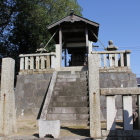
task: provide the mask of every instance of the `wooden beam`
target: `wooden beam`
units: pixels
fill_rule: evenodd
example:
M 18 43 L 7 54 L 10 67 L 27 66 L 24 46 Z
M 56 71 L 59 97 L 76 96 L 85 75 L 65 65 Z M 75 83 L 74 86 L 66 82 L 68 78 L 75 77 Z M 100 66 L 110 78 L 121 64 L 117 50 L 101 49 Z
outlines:
M 62 32 L 84 32 L 86 30 L 82 29 L 63 29 Z

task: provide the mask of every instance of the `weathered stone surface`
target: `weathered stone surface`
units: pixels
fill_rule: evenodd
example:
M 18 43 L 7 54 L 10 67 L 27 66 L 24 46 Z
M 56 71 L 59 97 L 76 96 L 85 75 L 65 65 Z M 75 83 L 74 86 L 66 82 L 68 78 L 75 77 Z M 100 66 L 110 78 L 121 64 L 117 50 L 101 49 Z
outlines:
M 116 127 L 115 120 L 116 115 L 115 102 L 115 96 L 106 96 L 107 100 L 106 98 L 107 102 L 107 130 L 115 130 L 115 125 Z
M 47 135 L 45 134 L 50 134 L 55 138 L 59 138 L 60 132 L 60 121 L 58 120 L 49 121 L 43 120 L 38 120 L 39 130 L 39 137 L 41 138 L 45 138 L 43 137 Z
M 44 74 L 40 74 L 22 75 L 18 75 L 17 78 L 16 88 L 15 91 L 16 101 L 17 117 L 28 118 L 32 118 L 36 119 L 38 115 L 39 111 L 40 108 L 45 95 L 48 88 L 49 82 L 51 78 L 52 74 L 48 73 Z
M 49 103 L 50 103 L 53 92 L 54 87 L 55 85 L 57 74 L 56 70 L 53 74 L 50 84 L 47 94 L 43 107 L 40 117 L 40 119 L 45 120 L 46 118 L 47 113 L 48 111 Z
M 90 107 L 90 136 L 93 137 L 101 137 L 101 132 L 100 115 L 100 101 L 99 84 L 99 69 L 98 64 L 99 66 L 98 54 L 89 54 L 88 57 L 89 76 L 89 91 Z
M 130 137 L 128 136 L 140 137 L 140 130 L 109 130 L 111 131 L 107 130 L 102 130 L 102 136 L 104 137 L 108 137 L 106 136 L 111 137 Z
M 132 107 L 132 96 L 123 96 L 123 116 L 124 126 L 124 130 L 133 130 L 133 122 Z
M 2 64 L 1 81 L 1 90 L 0 95 L 1 99 L 0 100 L 0 133 L 4 135 L 8 135 L 12 133 L 17 131 L 16 124 L 16 118 L 15 103 L 14 86 L 14 77 L 15 61 L 11 58 L 3 58 L 2 60 Z
M 71 113 L 76 114 L 74 113 L 79 114 L 87 114 L 89 110 L 88 107 L 52 107 L 54 108 L 50 107 L 48 113 L 54 113 L 52 114 L 57 113 L 63 113 L 61 114 L 66 113 Z
M 140 94 L 140 88 L 136 87 L 131 87 L 133 88 L 101 88 L 100 91 L 101 95 L 127 95 Z

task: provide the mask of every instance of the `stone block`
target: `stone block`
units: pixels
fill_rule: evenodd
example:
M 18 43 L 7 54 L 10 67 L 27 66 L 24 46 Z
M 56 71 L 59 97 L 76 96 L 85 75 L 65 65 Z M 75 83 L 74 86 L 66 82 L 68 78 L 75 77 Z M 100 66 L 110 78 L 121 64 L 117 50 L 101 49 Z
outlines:
M 116 108 L 122 108 L 122 95 L 116 95 L 116 99 L 115 102 Z
M 117 78 L 117 74 L 115 73 L 111 73 L 108 75 L 111 80 L 116 80 Z
M 52 76 L 52 74 L 50 73 L 46 73 L 48 74 L 44 74 L 44 79 L 46 80 L 50 80 Z
M 100 73 L 99 75 L 100 79 L 108 79 L 108 73 Z
M 128 85 L 128 81 L 124 80 L 121 80 L 121 83 L 120 88 L 121 86 L 125 88 L 126 87 L 130 87 Z
M 118 73 L 117 76 L 117 80 L 129 80 L 129 74 L 127 73 Z
M 87 107 L 64 107 L 66 108 L 62 107 L 54 107 L 52 108 L 53 107 L 49 108 L 49 113 L 55 113 L 53 114 L 58 113 L 69 113 L 74 114 L 72 113 L 76 114 L 74 113 L 79 114 L 87 114 L 89 112 L 89 108 Z
M 25 75 L 21 77 L 24 77 L 25 81 L 23 82 L 26 84 L 31 83 L 35 81 L 36 81 L 36 74 L 33 74 L 29 75 Z
M 136 81 L 136 74 L 130 73 L 129 76 L 130 80 L 132 80 Z
M 106 96 L 101 95 L 100 98 L 101 108 L 106 107 Z
M 59 138 L 60 132 L 60 120 L 46 121 L 48 120 L 38 120 L 39 130 L 39 137 L 41 138 L 45 138 L 43 137 L 47 134 L 51 134 L 54 138 Z
M 35 97 L 44 96 L 46 92 L 47 91 L 43 89 L 39 89 L 34 91 L 34 95 Z
M 129 81 L 128 83 L 128 87 L 137 87 L 137 85 L 136 80 L 134 81 Z
M 37 81 L 38 80 L 44 80 L 44 75 L 42 74 L 36 74 Z

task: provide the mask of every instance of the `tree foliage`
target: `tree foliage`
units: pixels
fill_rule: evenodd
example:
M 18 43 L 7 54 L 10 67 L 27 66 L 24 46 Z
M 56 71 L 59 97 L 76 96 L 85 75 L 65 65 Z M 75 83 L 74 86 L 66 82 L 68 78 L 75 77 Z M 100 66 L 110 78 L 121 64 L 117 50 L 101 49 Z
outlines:
M 1 30 L 3 27 L 3 32 L 1 37 L 3 41 L 0 42 L 1 48 L 0 52 L 1 56 L 5 56 L 7 55 L 14 56 L 18 56 L 18 54 L 25 53 L 33 53 L 39 46 L 42 43 L 46 44 L 47 42 L 50 38 L 51 37 L 47 30 L 46 26 L 53 22 L 54 22 L 69 14 L 71 9 L 74 9 L 76 14 L 81 15 L 82 8 L 81 8 L 77 2 L 77 0 L 2 0 L 1 3 L 3 5 L 3 9 L 6 8 L 4 11 L 0 11 L 1 20 L 0 22 L 0 26 Z M 49 47 L 53 45 L 52 41 L 49 46 Z M 10 27 L 9 29 L 7 28 Z

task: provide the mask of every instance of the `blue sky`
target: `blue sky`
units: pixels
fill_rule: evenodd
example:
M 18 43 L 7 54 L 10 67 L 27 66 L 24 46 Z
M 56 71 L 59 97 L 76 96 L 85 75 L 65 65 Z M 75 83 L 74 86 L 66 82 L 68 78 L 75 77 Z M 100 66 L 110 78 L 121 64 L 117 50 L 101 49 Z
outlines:
M 140 0 L 78 0 L 78 2 L 83 9 L 83 13 L 82 11 L 83 17 L 84 17 L 92 21 L 96 22 L 100 24 L 99 31 L 99 35 L 98 37 L 103 44 L 107 47 L 108 46 L 108 42 L 109 40 L 113 40 L 115 46 L 120 48 L 118 49 L 121 50 L 131 50 L 131 68 L 133 73 L 137 74 L 137 77 L 140 77 Z M 95 50 L 99 51 L 103 50 L 103 48 L 99 42 L 94 44 L 99 46 L 99 48 Z

